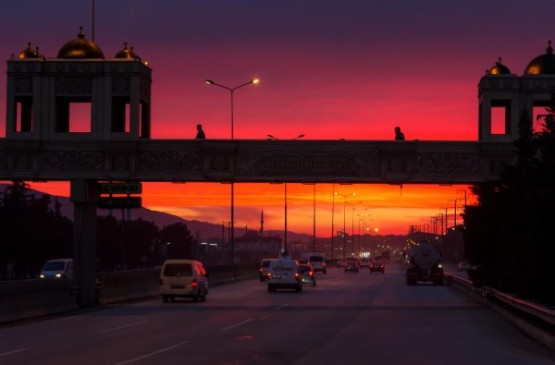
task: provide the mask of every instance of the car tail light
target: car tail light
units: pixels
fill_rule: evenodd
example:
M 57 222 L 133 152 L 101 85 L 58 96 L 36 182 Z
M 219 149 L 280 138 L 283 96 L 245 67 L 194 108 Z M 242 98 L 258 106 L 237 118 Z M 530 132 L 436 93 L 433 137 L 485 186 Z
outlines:
M 197 279 L 193 279 L 192 282 L 192 287 L 195 288 L 199 285 L 198 284 Z
M 309 271 L 309 275 L 312 276 L 313 276 L 314 272 L 313 274 L 313 271 Z
M 298 272 L 295 273 L 295 278 L 299 278 L 299 276 L 300 276 Z
M 270 279 L 271 278 L 271 274 L 269 271 L 267 274 L 267 278 Z

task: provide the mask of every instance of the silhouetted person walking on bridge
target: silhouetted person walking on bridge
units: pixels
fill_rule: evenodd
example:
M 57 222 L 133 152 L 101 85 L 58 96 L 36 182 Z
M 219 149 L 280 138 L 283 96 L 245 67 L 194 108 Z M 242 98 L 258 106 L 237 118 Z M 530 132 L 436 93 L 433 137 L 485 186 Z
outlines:
M 206 138 L 201 124 L 197 124 L 197 132 L 196 139 L 204 139 Z
M 400 128 L 401 127 L 395 127 L 395 140 L 405 140 L 405 137 L 403 133 Z

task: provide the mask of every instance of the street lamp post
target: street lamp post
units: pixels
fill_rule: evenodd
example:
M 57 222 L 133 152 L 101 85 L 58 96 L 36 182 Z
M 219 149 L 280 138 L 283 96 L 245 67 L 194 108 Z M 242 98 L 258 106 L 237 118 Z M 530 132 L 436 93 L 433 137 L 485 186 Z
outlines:
M 368 208 L 364 208 L 360 209 L 357 209 L 357 215 L 359 218 L 358 240 L 358 246 L 359 254 L 361 251 L 361 246 L 362 248 L 361 239 L 361 221 L 364 221 L 364 218 L 363 218 L 361 213 L 368 210 Z M 369 215 L 370 217 L 370 214 Z
M 316 250 L 316 183 L 304 183 L 304 185 L 313 185 L 313 216 L 312 218 L 313 228 L 312 247 L 312 251 L 315 252 Z
M 231 125 L 231 140 L 235 139 L 234 138 L 234 94 L 235 90 L 248 85 L 253 84 L 257 84 L 261 81 L 257 78 L 255 78 L 247 82 L 234 87 L 230 87 L 219 84 L 209 79 L 205 80 L 205 84 L 216 86 L 224 89 L 230 91 L 230 103 Z M 231 209 L 230 216 L 231 214 L 230 233 L 230 247 L 231 265 L 234 266 L 234 183 L 235 182 L 231 181 Z
M 209 85 L 217 86 L 224 89 L 228 90 L 230 93 L 230 98 L 231 118 L 231 138 L 233 141 L 234 137 L 234 91 L 242 87 L 252 84 L 258 84 L 260 81 L 260 79 L 256 78 L 247 82 L 234 87 L 228 87 L 217 83 L 212 80 L 208 79 L 204 82 Z
M 332 185 L 332 208 L 331 227 L 331 258 L 333 261 L 334 257 L 334 234 L 335 236 L 334 227 L 334 215 L 335 195 L 334 193 L 335 185 Z
M 288 256 L 287 243 L 287 229 L 288 231 L 287 219 L 287 181 L 284 185 L 284 239 L 283 256 Z
M 284 244 L 283 251 L 281 255 L 284 256 L 288 256 L 287 241 L 287 232 L 288 228 L 287 223 L 287 182 L 285 182 L 284 185 Z M 274 136 L 268 133 L 267 138 L 269 140 L 277 140 L 279 139 Z M 302 138 L 306 135 L 302 134 L 300 134 L 292 140 L 297 140 Z M 294 252 L 296 249 L 294 245 L 294 247 Z
M 342 197 L 344 201 L 343 228 L 343 259 L 345 259 L 346 239 L 346 198 L 349 196 L 355 196 L 356 194 L 357 193 L 347 194 L 340 194 L 336 192 L 334 192 L 334 196 L 335 195 Z
M 314 184 L 313 191 L 313 251 L 316 251 L 316 184 Z

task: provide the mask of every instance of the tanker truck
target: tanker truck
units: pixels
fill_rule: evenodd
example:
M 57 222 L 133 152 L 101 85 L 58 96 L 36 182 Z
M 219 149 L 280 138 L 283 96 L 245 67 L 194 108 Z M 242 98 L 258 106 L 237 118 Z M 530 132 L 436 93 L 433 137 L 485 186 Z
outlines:
M 406 272 L 406 281 L 407 285 L 416 285 L 418 281 L 427 282 L 431 282 L 435 285 L 443 285 L 444 281 L 444 272 L 441 263 L 440 264 L 441 256 L 439 250 L 430 243 L 422 243 L 410 249 L 409 256 L 409 266 Z

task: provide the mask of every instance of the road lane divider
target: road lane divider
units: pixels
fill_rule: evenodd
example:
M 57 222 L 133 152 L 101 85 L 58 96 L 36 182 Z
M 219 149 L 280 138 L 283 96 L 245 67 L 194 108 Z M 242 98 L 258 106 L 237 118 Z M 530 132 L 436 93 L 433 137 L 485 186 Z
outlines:
M 254 321 L 254 319 L 248 319 L 241 322 L 236 323 L 232 325 L 222 328 L 222 331 L 226 331 L 243 325 Z
M 156 355 L 165 352 L 169 351 L 189 343 L 191 341 L 187 340 L 165 348 L 145 354 L 144 355 L 129 359 L 122 362 L 117 363 L 114 365 L 124 365 L 133 363 Z
M 120 326 L 102 330 L 98 331 L 98 333 L 105 333 L 127 328 L 137 326 L 143 324 L 147 322 L 147 320 L 142 320 L 144 321 L 140 321 Z
M 18 349 L 16 350 L 10 351 L 2 353 L 0 353 L 0 357 L 8 356 L 11 355 L 19 353 L 26 351 L 28 350 L 26 349 Z
M 288 304 L 285 304 L 281 305 L 275 308 L 276 312 L 277 311 L 284 309 L 290 305 Z

